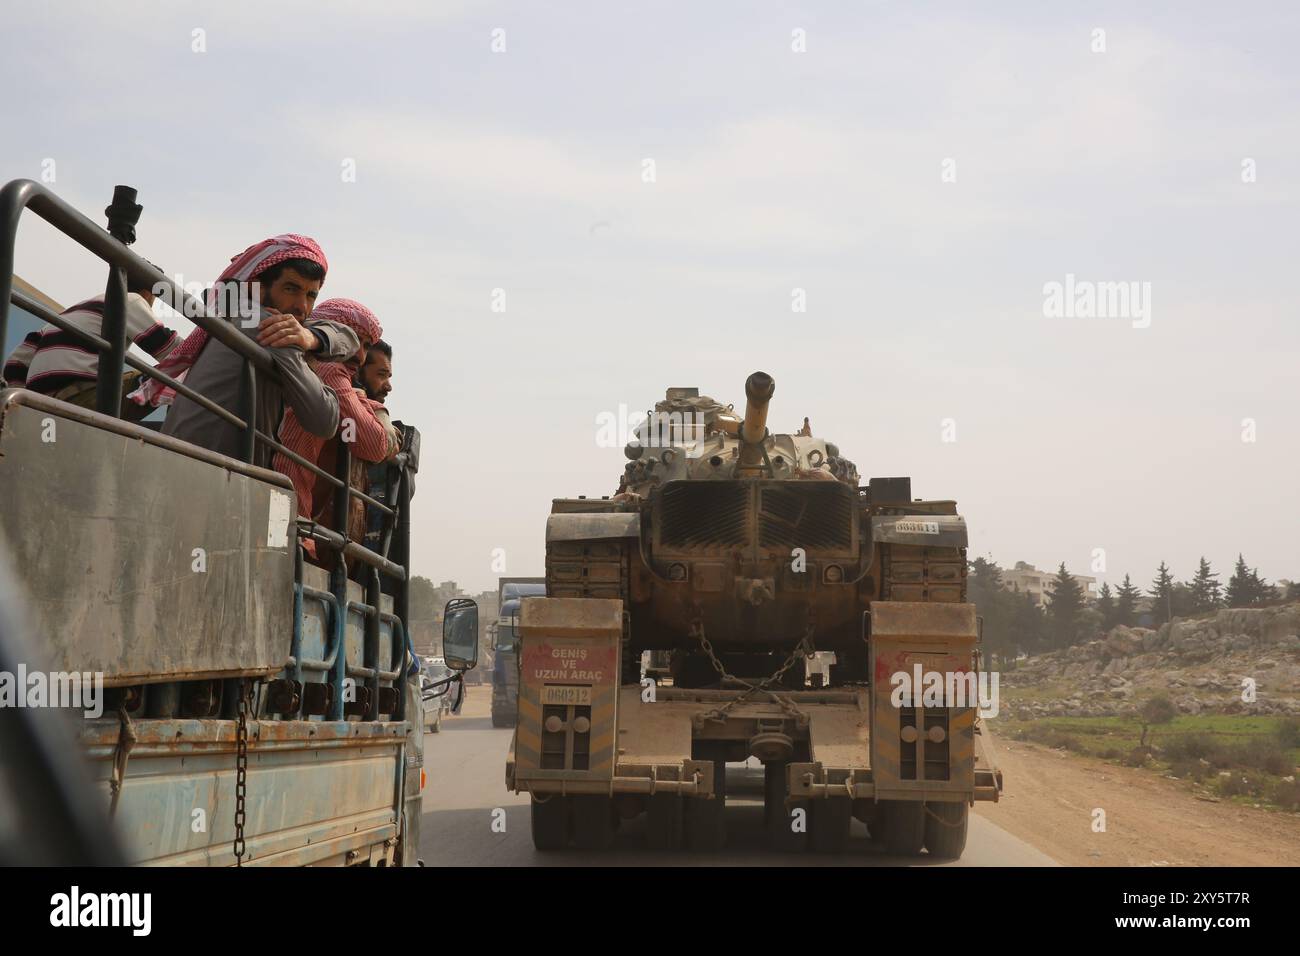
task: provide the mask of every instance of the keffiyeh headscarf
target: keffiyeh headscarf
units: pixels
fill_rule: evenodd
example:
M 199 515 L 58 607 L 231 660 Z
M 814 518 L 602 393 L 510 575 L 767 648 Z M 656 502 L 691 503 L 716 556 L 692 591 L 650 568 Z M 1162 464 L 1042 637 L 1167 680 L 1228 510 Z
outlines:
M 347 326 L 356 332 L 364 346 L 369 347 L 382 338 L 382 326 L 372 311 L 362 304 L 354 300 L 343 298 L 334 298 L 318 304 L 313 310 L 311 317 L 313 321 L 326 320 L 338 322 Z
M 210 313 L 214 311 L 224 284 L 235 282 L 250 282 L 275 265 L 290 259 L 305 259 L 315 262 L 327 271 L 328 264 L 322 249 L 316 241 L 308 237 L 294 234 L 284 234 L 267 239 L 250 247 L 233 259 L 207 293 L 206 304 Z M 193 364 L 207 342 L 209 334 L 199 326 L 163 361 L 158 364 L 158 370 L 180 380 Z M 141 387 L 131 394 L 130 398 L 138 404 L 156 406 L 170 403 L 174 397 L 174 390 L 153 379 L 147 379 Z

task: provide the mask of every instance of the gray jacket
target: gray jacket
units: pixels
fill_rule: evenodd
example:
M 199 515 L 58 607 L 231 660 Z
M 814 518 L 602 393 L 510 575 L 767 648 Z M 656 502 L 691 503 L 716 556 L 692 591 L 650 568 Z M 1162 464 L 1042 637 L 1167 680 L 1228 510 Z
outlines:
M 286 406 L 292 407 L 304 428 L 317 436 L 333 437 L 339 425 L 338 398 L 307 365 L 306 353 L 294 347 L 268 349 L 284 387 L 259 370 L 256 374 L 258 431 L 275 439 Z M 161 432 L 234 458 L 240 458 L 243 432 L 180 394 L 176 396 L 163 424 Z M 242 357 L 211 337 L 187 374 L 185 385 L 239 417 L 244 416 L 239 404 Z M 330 321 L 308 322 L 307 327 L 324 336 L 323 348 L 311 355 L 320 361 L 341 361 L 355 354 L 361 345 L 355 332 L 344 325 Z M 273 451 L 260 440 L 255 447 L 254 464 L 269 468 Z M 251 340 L 256 341 L 257 325 L 236 325 Z

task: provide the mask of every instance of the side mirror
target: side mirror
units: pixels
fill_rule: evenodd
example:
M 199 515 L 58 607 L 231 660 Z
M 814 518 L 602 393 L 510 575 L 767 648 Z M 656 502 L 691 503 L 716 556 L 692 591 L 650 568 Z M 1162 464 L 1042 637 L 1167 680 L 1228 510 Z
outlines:
M 447 666 L 456 671 L 465 671 L 476 667 L 479 649 L 478 608 L 476 602 L 470 599 L 456 598 L 447 603 L 444 610 L 443 641 L 443 656 Z

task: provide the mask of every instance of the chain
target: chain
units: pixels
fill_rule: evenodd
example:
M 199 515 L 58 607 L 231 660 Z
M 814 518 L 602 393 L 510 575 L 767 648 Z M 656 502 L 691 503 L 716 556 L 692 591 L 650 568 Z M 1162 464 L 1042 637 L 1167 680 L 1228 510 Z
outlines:
M 810 656 L 816 651 L 813 642 L 813 625 L 809 624 L 803 637 L 783 663 L 772 675 L 755 683 L 730 674 L 717 656 L 705 633 L 702 620 L 698 618 L 692 622 L 690 634 L 697 639 L 723 681 L 731 681 L 742 684 L 747 688 L 742 694 L 723 705 L 700 715 L 700 721 L 722 721 L 730 710 L 757 694 L 765 694 L 787 714 L 801 722 L 807 722 L 808 718 L 788 697 L 784 697 L 769 689 L 770 685 L 780 680 L 789 669 L 802 657 Z
M 246 852 L 244 833 L 246 814 L 245 808 L 247 763 L 248 727 L 248 716 L 252 701 L 253 686 L 251 681 L 242 681 L 236 735 L 235 835 L 233 848 L 237 867 L 242 867 L 242 859 Z

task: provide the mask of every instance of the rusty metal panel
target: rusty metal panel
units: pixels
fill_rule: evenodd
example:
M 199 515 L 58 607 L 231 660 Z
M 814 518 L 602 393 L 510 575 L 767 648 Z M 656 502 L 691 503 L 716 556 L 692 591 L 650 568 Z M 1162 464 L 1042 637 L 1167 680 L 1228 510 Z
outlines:
M 514 783 L 525 790 L 530 777 L 584 781 L 613 781 L 618 733 L 618 701 L 623 604 L 616 600 L 529 597 L 521 601 L 520 636 L 520 681 L 515 746 Z
M 592 540 L 614 538 L 639 537 L 640 517 L 637 513 L 561 513 L 548 516 L 546 528 L 546 541 Z
M 323 862 L 347 863 L 347 852 L 374 847 L 397 837 L 397 782 L 408 743 L 406 723 L 305 722 L 255 721 L 250 726 L 245 865 L 304 865 Z M 132 751 L 114 823 L 134 865 L 233 865 L 236 724 L 222 720 L 144 720 L 134 723 L 139 739 Z M 106 806 L 118 727 L 115 720 L 103 719 L 85 722 L 81 739 Z
M 904 601 L 876 601 L 870 605 L 870 631 L 873 638 L 905 638 L 911 641 L 945 641 L 956 638 L 959 642 L 974 642 L 978 635 L 975 605 L 966 603 L 908 602 Z
M 920 699 L 895 707 L 894 675 L 908 675 L 919 699 L 922 688 L 916 678 L 935 673 L 953 681 L 972 680 L 976 672 L 974 653 L 978 635 L 974 605 L 959 603 L 874 602 L 871 607 L 870 648 L 873 704 L 870 735 L 871 767 L 877 798 L 921 798 L 933 792 L 957 793 L 968 799 L 974 796 L 974 706 L 950 706 L 954 701 L 945 694 L 941 706 L 924 706 Z
M 274 673 L 284 665 L 291 642 L 293 577 L 291 517 L 296 509 L 288 479 L 208 454 L 191 457 L 148 430 L 99 416 L 30 393 L 0 392 L 0 534 L 25 593 L 28 611 L 52 670 L 101 672 L 108 686 L 163 679 Z

